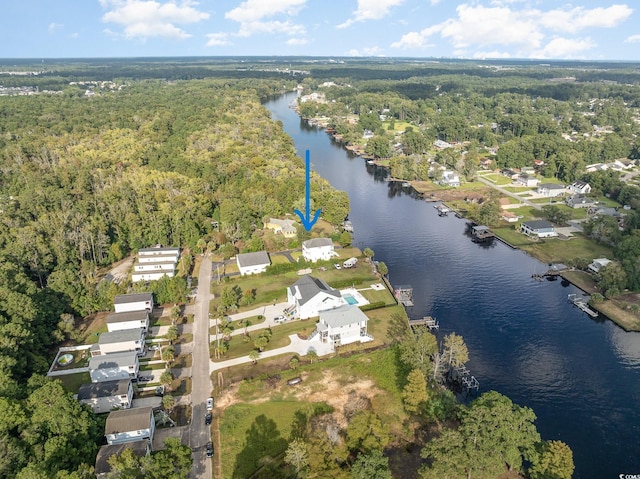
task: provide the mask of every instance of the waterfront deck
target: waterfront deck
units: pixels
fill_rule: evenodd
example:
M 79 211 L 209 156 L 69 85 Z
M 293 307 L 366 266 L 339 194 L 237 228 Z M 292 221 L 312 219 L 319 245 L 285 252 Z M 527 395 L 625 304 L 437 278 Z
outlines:
M 589 298 L 587 297 L 578 296 L 577 294 L 568 294 L 568 301 L 572 302 L 574 305 L 590 316 L 594 318 L 598 316 L 598 312 L 591 309 L 588 305 Z
M 399 286 L 394 289 L 394 295 L 400 304 L 406 307 L 413 307 L 414 305 L 412 300 L 413 288 L 409 285 L 405 285 L 403 286 Z
M 435 331 L 439 330 L 439 325 L 438 321 L 434 318 L 430 316 L 426 316 L 421 319 L 409 319 L 409 323 L 410 327 L 419 326 L 424 326 L 428 327 L 430 331 Z

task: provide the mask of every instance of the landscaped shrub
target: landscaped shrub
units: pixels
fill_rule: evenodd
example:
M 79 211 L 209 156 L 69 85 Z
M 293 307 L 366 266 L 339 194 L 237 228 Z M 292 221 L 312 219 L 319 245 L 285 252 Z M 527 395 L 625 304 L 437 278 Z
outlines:
M 383 301 L 379 301 L 364 305 L 359 308 L 363 311 L 368 311 L 385 307 L 386 303 Z

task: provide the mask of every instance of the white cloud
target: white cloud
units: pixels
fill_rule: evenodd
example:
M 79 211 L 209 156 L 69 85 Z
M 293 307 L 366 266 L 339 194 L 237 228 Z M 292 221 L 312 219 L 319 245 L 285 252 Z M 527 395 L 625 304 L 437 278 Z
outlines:
M 513 57 L 510 53 L 502 51 L 494 51 L 480 52 L 481 51 L 473 53 L 473 58 L 478 59 L 505 59 Z
M 625 39 L 625 42 L 630 43 L 635 43 L 640 42 L 640 34 L 636 34 L 630 36 Z
M 358 6 L 355 12 L 353 12 L 353 18 L 349 19 L 336 27 L 340 29 L 348 27 L 354 23 L 370 20 L 378 20 L 383 18 L 388 15 L 391 8 L 402 4 L 405 0 L 358 0 Z
M 220 46 L 229 45 L 230 43 L 228 39 L 229 34 L 225 33 L 212 33 L 206 35 L 208 39 L 206 46 Z
M 552 30 L 569 33 L 574 33 L 589 28 L 612 28 L 617 26 L 631 16 L 633 10 L 626 5 L 613 5 L 604 9 L 600 7 L 588 10 L 583 7 L 578 7 L 568 10 L 562 10 L 558 9 L 545 12 L 541 12 L 540 23 L 544 26 Z
M 74 32 L 69 35 L 69 38 L 74 39 L 78 38 L 79 37 L 79 33 L 78 32 Z
M 306 33 L 305 26 L 292 23 L 288 18 L 298 14 L 301 8 L 303 8 L 307 0 L 247 0 L 234 9 L 226 12 L 225 17 L 226 18 L 240 23 L 238 34 L 240 36 L 250 36 L 256 34 L 264 34 L 283 33 L 292 36 L 298 36 Z M 283 20 L 266 20 L 277 16 L 286 18 Z
M 277 15 L 282 14 L 289 16 L 295 16 L 308 0 L 247 0 L 238 7 L 226 13 L 224 17 L 241 23 L 248 22 L 253 22 Z
M 55 33 L 55 31 L 60 29 L 64 27 L 64 26 L 65 25 L 52 22 L 48 26 L 48 32 L 51 34 Z
M 253 21 L 241 24 L 238 34 L 239 36 L 246 37 L 256 34 L 266 34 L 283 33 L 292 36 L 298 36 L 306 33 L 304 26 L 294 24 L 289 21 L 281 22 L 283 21 Z
M 379 47 L 375 46 L 376 47 L 368 47 L 361 50 L 356 49 L 352 49 L 347 52 L 347 56 L 353 56 L 357 57 L 364 56 L 383 56 L 383 51 Z
M 128 38 L 134 38 L 165 37 L 179 39 L 187 38 L 191 35 L 175 25 L 196 23 L 209 18 L 209 14 L 198 10 L 198 3 L 190 0 L 171 0 L 167 1 L 147 0 L 100 0 L 101 5 L 108 10 L 101 19 L 106 23 L 114 23 L 123 26 L 123 35 Z
M 585 29 L 600 28 L 614 28 L 629 17 L 633 10 L 626 5 L 614 5 L 604 8 L 567 7 L 544 11 L 530 8 L 524 5 L 512 8 L 512 4 L 521 3 L 520 0 L 495 0 L 488 6 L 484 6 L 475 1 L 459 5 L 456 9 L 456 16 L 422 30 L 406 33 L 397 41 L 391 44 L 392 48 L 407 49 L 425 48 L 428 38 L 437 35 L 450 42 L 456 54 L 473 57 L 503 56 L 509 55 L 508 50 L 513 56 L 554 58 L 569 58 L 596 46 L 590 39 L 568 38 L 568 35 Z
M 309 42 L 306 39 L 302 38 L 292 38 L 288 40 L 287 40 L 286 44 L 288 45 L 295 46 L 305 45 Z
M 587 51 L 593 48 L 595 44 L 591 39 L 575 39 L 559 37 L 555 37 L 542 48 L 542 49 L 532 52 L 530 56 L 534 58 L 556 59 L 557 58 L 579 58 L 583 52 Z

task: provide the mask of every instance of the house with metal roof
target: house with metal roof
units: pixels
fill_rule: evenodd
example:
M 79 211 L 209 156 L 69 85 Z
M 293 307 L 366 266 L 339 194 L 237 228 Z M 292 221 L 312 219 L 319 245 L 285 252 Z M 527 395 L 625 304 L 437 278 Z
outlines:
M 287 288 L 287 296 L 289 305 L 295 316 L 303 319 L 318 316 L 319 312 L 339 307 L 347 303 L 339 292 L 320 279 L 307 275 L 304 276 L 291 286 Z
M 317 324 L 317 331 L 321 341 L 330 343 L 336 346 L 344 345 L 356 342 L 366 342 L 374 339 L 367 331 L 368 317 L 355 305 L 344 305 L 337 308 L 329 310 L 321 311 L 319 320 Z
M 564 195 L 566 193 L 566 189 L 564 185 L 555 183 L 544 183 L 538 185 L 536 192 L 543 196 L 552 197 L 556 197 Z
M 131 379 L 120 379 L 94 383 L 87 383 L 80 386 L 77 397 L 79 402 L 90 406 L 96 414 L 105 413 L 115 409 L 130 409 L 133 399 L 133 388 Z
M 236 261 L 241 275 L 259 274 L 265 272 L 267 267 L 271 264 L 270 258 L 268 253 L 264 251 L 258 251 L 260 252 L 245 253 L 236 255 Z
M 112 445 L 140 441 L 147 439 L 153 442 L 153 437 L 155 430 L 155 424 L 152 407 L 145 407 L 129 409 L 119 410 L 110 412 L 105 424 L 105 434 L 108 445 Z
M 138 354 L 134 351 L 123 352 L 92 356 L 89 362 L 89 371 L 92 383 L 125 379 L 130 379 L 138 376 L 139 368 L 139 361 Z

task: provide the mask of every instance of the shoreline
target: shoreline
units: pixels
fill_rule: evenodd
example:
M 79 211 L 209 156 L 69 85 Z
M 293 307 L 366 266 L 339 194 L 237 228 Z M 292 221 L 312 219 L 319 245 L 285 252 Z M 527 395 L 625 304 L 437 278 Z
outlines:
M 608 299 L 590 304 L 591 307 L 618 326 L 626 332 L 640 332 L 640 318 L 636 317 L 633 310 L 626 311 L 631 308 L 618 304 L 623 300 L 620 296 L 612 299 Z M 587 294 L 600 293 L 592 279 L 580 278 L 570 271 L 560 274 L 562 278 Z M 420 186 L 423 182 L 419 182 L 399 179 L 398 181 L 405 181 L 424 199 L 430 201 L 440 201 L 444 203 L 450 199 L 436 197 L 437 192 Z M 366 161 L 372 160 L 366 156 L 355 147 L 349 147 L 343 144 L 334 132 L 327 132 L 342 148 L 361 157 Z M 542 259 L 531 253 L 511 244 L 496 232 L 496 238 L 510 248 L 519 250 L 537 260 L 542 262 Z M 450 209 L 460 218 L 466 218 L 461 212 L 447 204 Z M 384 168 L 388 167 L 373 160 L 374 165 Z M 475 190 L 466 190 L 462 193 L 467 196 Z M 316 124 L 316 127 L 326 130 L 326 128 Z M 589 273 L 582 272 L 585 276 Z M 430 194 L 431 198 L 426 197 Z

